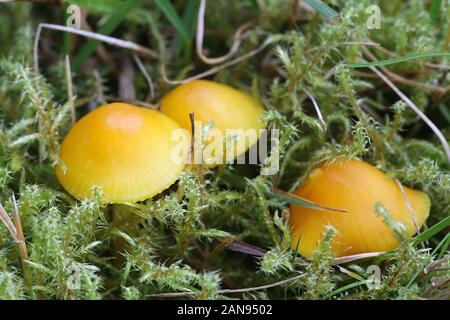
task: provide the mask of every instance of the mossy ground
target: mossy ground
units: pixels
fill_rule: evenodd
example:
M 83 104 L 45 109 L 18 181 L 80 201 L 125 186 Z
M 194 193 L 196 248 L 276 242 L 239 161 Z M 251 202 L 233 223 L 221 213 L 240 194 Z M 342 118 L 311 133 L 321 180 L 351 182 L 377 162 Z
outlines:
M 102 206 L 95 197 L 88 201 L 76 202 L 57 183 L 53 167 L 57 162 L 60 142 L 71 126 L 71 101 L 68 95 L 64 53 L 68 49 L 73 60 L 82 62 L 79 68 L 72 68 L 74 103 L 77 119 L 99 104 L 119 100 L 128 100 L 141 105 L 155 103 L 172 88 L 161 75 L 160 66 L 164 64 L 168 78 L 181 79 L 208 69 L 198 58 L 194 50 L 195 16 L 200 1 L 171 1 L 184 24 L 184 35 L 177 32 L 156 1 L 130 1 L 130 11 L 122 19 L 112 12 L 120 2 L 91 2 L 87 23 L 95 30 L 109 18 L 121 23 L 110 35 L 133 41 L 156 51 L 159 58 L 142 60 L 155 85 L 155 98 L 150 100 L 145 77 L 134 64 L 131 51 L 103 45 L 86 60 L 78 57 L 86 39 L 65 36 L 60 32 L 44 30 L 40 42 L 40 76 L 33 71 L 33 41 L 37 23 L 64 23 L 64 8 L 57 0 L 38 4 L 22 3 L 1 3 L 0 9 L 0 202 L 10 216 L 15 210 L 10 194 L 15 193 L 28 255 L 26 260 L 4 225 L 0 223 L 0 299 L 97 299 L 108 298 L 145 299 L 164 292 L 193 291 L 184 298 L 369 299 L 449 299 L 449 261 L 450 167 L 441 143 L 418 116 L 370 69 L 350 69 L 342 64 L 384 59 L 427 51 L 448 51 L 450 38 L 450 1 L 378 1 L 382 14 L 381 29 L 368 30 L 366 8 L 373 3 L 367 0 L 325 1 L 340 13 L 338 18 L 330 20 L 294 1 L 282 0 L 207 1 L 205 43 L 208 56 L 219 56 L 230 48 L 236 28 L 249 21 L 253 22 L 237 53 L 238 57 L 257 48 L 269 38 L 270 44 L 257 54 L 244 61 L 223 69 L 208 78 L 232 85 L 261 99 L 267 111 L 266 118 L 270 128 L 280 129 L 280 172 L 274 176 L 258 176 L 258 166 L 228 165 L 211 170 L 185 172 L 177 185 L 155 199 L 132 205 Z M 431 214 L 424 232 L 412 242 L 396 233 L 402 244 L 398 249 L 375 258 L 333 266 L 334 258 L 328 249 L 333 229 L 325 236 L 322 247 L 309 262 L 290 250 L 290 233 L 286 222 L 289 211 L 287 203 L 266 196 L 272 187 L 290 191 L 317 162 L 338 159 L 359 158 L 368 161 L 408 186 L 427 192 L 432 200 Z M 448 57 L 418 59 L 385 67 L 400 89 L 450 138 Z M 220 289 L 240 289 L 272 284 L 293 277 L 293 281 L 241 293 L 221 293 Z M 380 266 L 382 276 L 377 286 L 367 286 L 363 280 L 372 277 L 370 265 Z M 305 89 L 315 98 L 325 122 L 320 122 Z M 381 46 L 365 45 L 369 39 Z M 236 177 L 248 178 L 237 182 Z

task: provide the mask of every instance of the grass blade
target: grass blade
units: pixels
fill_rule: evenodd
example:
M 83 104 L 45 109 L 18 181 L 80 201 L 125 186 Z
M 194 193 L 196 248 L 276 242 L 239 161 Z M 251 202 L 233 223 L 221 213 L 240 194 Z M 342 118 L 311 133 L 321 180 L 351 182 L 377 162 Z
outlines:
M 125 18 L 130 11 L 135 8 L 139 1 L 137 0 L 128 0 L 119 7 L 115 7 L 114 14 L 98 29 L 97 33 L 105 35 L 111 34 L 120 24 Z M 94 52 L 99 43 L 98 41 L 94 40 L 89 40 L 80 50 L 73 60 L 73 70 L 77 69 L 83 62 L 86 59 Z
M 442 243 L 442 247 L 441 245 L 439 256 L 438 254 L 438 259 L 441 259 L 445 254 L 448 250 L 450 246 L 450 233 L 448 233 L 444 238 L 441 243 Z
M 439 110 L 442 114 L 448 123 L 450 123 L 450 112 L 447 106 L 443 104 L 438 107 Z
M 432 0 L 429 13 L 430 14 L 431 22 L 433 25 L 437 23 L 439 19 L 440 14 L 440 10 L 442 2 L 442 0 Z
M 190 56 L 191 47 L 192 47 L 191 43 L 195 33 L 198 16 L 198 9 L 200 4 L 200 0 L 192 0 L 188 2 L 184 10 L 182 19 L 185 26 L 185 30 L 186 30 L 188 34 L 189 40 L 187 43 L 180 34 L 177 35 L 176 40 L 176 46 L 177 52 L 186 47 L 188 52 L 187 51 L 186 56 Z
M 183 14 L 183 22 L 187 31 L 190 40 L 194 36 L 196 28 L 198 13 L 198 9 L 200 4 L 200 0 L 192 0 L 187 3 L 187 4 Z
M 69 4 L 74 4 L 86 9 L 103 13 L 108 13 L 112 14 L 116 12 L 116 9 L 122 6 L 124 2 L 125 1 L 113 0 L 98 0 L 94 1 L 90 0 L 66 0 L 65 2 Z
M 65 55 L 69 54 L 70 44 L 70 34 L 66 33 L 64 33 L 63 38 L 63 51 L 64 55 Z M 65 2 L 64 5 L 64 20 L 62 23 L 62 24 L 66 24 L 66 22 L 69 16 L 67 10 L 70 4 L 70 2 Z
M 163 12 L 169 21 L 176 30 L 178 34 L 182 37 L 184 41 L 189 41 L 189 36 L 187 31 L 185 27 L 185 25 L 177 13 L 175 9 L 171 3 L 167 0 L 155 0 L 156 3 Z
M 324 297 L 326 299 L 328 299 L 338 294 L 346 291 L 359 286 L 363 285 L 367 283 L 367 280 L 361 280 L 342 287 L 335 290 L 331 292 Z
M 17 242 L 13 240 L 8 240 L 10 241 L 6 241 L 0 244 L 0 251 L 11 247 L 16 244 L 17 244 Z
M 439 250 L 440 249 L 441 249 L 437 259 L 438 260 L 442 258 L 447 250 L 450 244 L 450 233 L 448 233 L 440 242 L 431 253 L 431 254 L 428 259 L 426 259 L 421 268 L 418 269 L 405 288 L 409 288 L 416 280 L 423 271 L 424 273 L 424 268 L 432 261 L 432 257 L 434 257 Z
M 401 57 L 384 60 L 377 61 L 365 63 L 345 64 L 343 65 L 350 68 L 357 68 L 374 67 L 390 65 L 408 61 L 415 60 L 420 58 L 439 57 L 450 57 L 450 52 L 439 52 L 430 51 L 426 52 L 415 53 Z
M 291 193 L 286 192 L 279 189 L 274 189 L 273 191 L 269 191 L 265 193 L 265 197 L 269 198 L 276 199 L 289 203 L 301 206 L 305 208 L 313 209 L 323 211 L 348 212 L 346 210 L 331 208 L 317 204 L 309 200 L 300 197 Z M 225 181 L 239 188 L 244 189 L 246 186 L 245 180 L 243 177 L 231 172 L 226 172 L 223 177 Z
M 328 207 L 318 204 L 315 203 L 311 201 L 290 193 L 277 189 L 275 189 L 272 193 L 268 194 L 269 197 L 276 198 L 280 200 L 285 201 L 289 203 L 301 206 L 305 208 L 313 209 L 323 211 L 347 212 L 349 212 L 347 210 L 337 209 Z
M 339 16 L 339 13 L 320 0 L 306 0 L 306 2 L 323 16 L 327 19 L 331 19 L 335 17 Z
M 413 239 L 413 245 L 416 245 L 429 239 L 443 230 L 449 226 L 450 226 L 450 216 L 448 216 L 428 229 L 417 236 Z

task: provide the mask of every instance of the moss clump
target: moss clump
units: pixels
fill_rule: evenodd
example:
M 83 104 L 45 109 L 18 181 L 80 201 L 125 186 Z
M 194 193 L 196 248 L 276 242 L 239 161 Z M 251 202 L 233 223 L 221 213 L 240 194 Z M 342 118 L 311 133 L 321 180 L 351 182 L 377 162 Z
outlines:
M 205 44 L 209 56 L 219 56 L 228 50 L 235 30 L 250 20 L 254 21 L 236 55 L 244 55 L 270 39 L 270 45 L 246 60 L 223 69 L 208 78 L 232 85 L 261 99 L 267 110 L 265 117 L 269 127 L 280 130 L 280 171 L 274 176 L 258 176 L 258 168 L 250 165 L 228 165 L 209 170 L 202 168 L 184 173 L 177 185 L 155 199 L 133 205 L 101 206 L 97 196 L 79 203 L 65 193 L 56 181 L 53 166 L 59 162 L 59 143 L 70 127 L 72 102 L 68 97 L 64 60 L 65 49 L 74 57 L 86 42 L 52 31 L 43 31 L 40 49 L 41 76 L 32 70 L 33 33 L 40 21 L 62 22 L 64 17 L 60 7 L 49 4 L 12 3 L 0 6 L 0 202 L 10 215 L 15 211 L 11 193 L 15 194 L 29 257 L 21 262 L 18 249 L 6 227 L 0 223 L 0 299 L 97 299 L 108 298 L 145 299 L 161 293 L 189 291 L 185 298 L 218 298 L 222 297 L 296 299 L 395 299 L 448 298 L 449 259 L 450 167 L 440 142 L 422 121 L 383 82 L 367 69 L 350 69 L 342 64 L 386 59 L 428 50 L 448 52 L 450 4 L 443 0 L 438 16 L 429 14 L 430 7 L 427 1 L 381 1 L 382 29 L 370 30 L 366 27 L 368 0 L 326 1 L 340 13 L 338 18 L 326 20 L 320 14 L 305 7 L 297 8 L 293 0 L 209 1 L 207 5 Z M 432 205 L 427 231 L 412 241 L 403 241 L 398 249 L 375 258 L 349 262 L 337 267 L 329 249 L 334 230 L 326 234 L 321 247 L 312 260 L 305 260 L 291 251 L 287 203 L 267 196 L 272 187 L 292 190 L 319 161 L 358 157 L 370 162 L 408 186 L 428 192 Z M 196 1 L 173 1 L 174 7 L 184 18 L 186 34 L 180 35 L 153 1 L 142 1 L 127 14 L 112 36 L 133 41 L 155 49 L 159 59 L 145 61 L 145 67 L 155 84 L 155 99 L 150 97 L 144 75 L 133 66 L 130 52 L 104 45 L 72 73 L 77 118 L 87 113 L 93 106 L 126 98 L 137 104 L 155 103 L 172 88 L 161 75 L 159 65 L 164 64 L 167 78 L 181 79 L 209 68 L 196 58 L 194 40 Z M 384 69 L 407 96 L 411 98 L 450 139 L 448 57 L 423 59 L 390 65 Z M 95 29 L 111 8 L 93 7 L 86 21 Z M 262 290 L 234 293 L 220 290 L 268 285 L 288 278 L 294 279 Z M 381 268 L 377 286 L 367 286 L 365 280 L 371 277 L 371 264 Z M 315 111 L 313 100 L 319 106 L 323 122 Z M 369 38 L 380 46 L 367 45 Z M 119 210 L 123 220 L 114 219 Z M 117 251 L 117 243 L 125 249 Z

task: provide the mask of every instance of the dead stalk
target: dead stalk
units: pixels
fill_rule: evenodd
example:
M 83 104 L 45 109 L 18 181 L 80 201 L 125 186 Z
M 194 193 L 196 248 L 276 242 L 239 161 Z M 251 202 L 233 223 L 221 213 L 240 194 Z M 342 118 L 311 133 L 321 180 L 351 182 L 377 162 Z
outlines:
M 19 250 L 19 254 L 22 264 L 28 259 L 28 254 L 25 239 L 23 233 L 19 212 L 14 194 L 12 194 L 11 199 L 14 207 L 13 218 L 11 219 L 2 205 L 0 203 L 0 219 L 4 224 L 8 230 L 14 241 L 18 244 Z
M 100 34 L 93 32 L 55 24 L 41 23 L 38 26 L 35 36 L 34 45 L 33 55 L 34 61 L 34 68 L 36 73 L 39 73 L 39 57 L 38 53 L 40 36 L 43 28 L 48 29 L 71 33 L 86 37 L 92 39 L 110 44 L 115 46 L 134 51 L 141 55 L 149 58 L 156 59 L 157 55 L 154 51 L 150 49 L 137 44 L 133 42 L 115 38 L 110 36 Z
M 306 93 L 313 104 L 313 105 L 318 116 L 319 120 L 321 123 L 324 129 L 326 128 L 326 124 L 323 117 L 318 104 L 315 98 L 314 97 L 308 90 L 304 89 L 305 94 Z
M 165 69 L 164 64 L 161 65 L 161 74 L 165 82 L 171 85 L 180 85 L 194 80 L 201 79 L 219 72 L 231 66 L 241 62 L 245 60 L 254 56 L 263 50 L 268 46 L 274 42 L 274 38 L 268 37 L 265 42 L 257 48 L 233 60 L 227 62 L 223 64 L 212 68 L 204 72 L 198 74 L 194 76 L 181 80 L 172 80 L 168 79 Z
M 19 210 L 17 204 L 14 193 L 11 193 L 11 198 L 13 205 L 14 210 L 13 211 L 13 222 L 15 226 L 17 234 L 19 250 L 19 254 L 23 265 L 26 260 L 28 260 L 28 253 L 22 227 Z
M 140 70 L 144 76 L 147 82 L 149 90 L 150 96 L 151 101 L 153 101 L 155 97 L 155 92 L 153 82 L 142 61 L 137 54 L 133 54 L 133 57 L 135 62 Z
M 206 8 L 206 0 L 201 0 L 199 8 L 197 27 L 196 36 L 196 51 L 198 56 L 204 63 L 212 65 L 222 63 L 230 59 L 236 54 L 239 48 L 243 38 L 243 32 L 253 23 L 247 23 L 238 28 L 234 36 L 233 43 L 228 53 L 220 57 L 214 58 L 208 58 L 203 52 L 204 28 L 204 20 Z
M 70 109 L 71 115 L 72 125 L 75 124 L 76 120 L 75 108 L 74 104 L 73 85 L 72 81 L 71 68 L 69 55 L 65 55 L 65 66 L 66 78 L 67 86 L 68 102 L 70 105 Z
M 301 274 L 296 276 L 286 279 L 270 284 L 261 286 L 253 287 L 238 289 L 228 289 L 218 290 L 214 293 L 219 294 L 224 294 L 243 293 L 262 290 L 282 285 L 293 282 L 302 278 L 306 275 L 305 274 Z M 187 296 L 193 296 L 197 293 L 193 291 L 187 291 L 185 292 L 164 293 L 156 294 L 151 294 L 150 297 L 167 298 L 171 298 Z
M 20 241 L 17 235 L 17 231 L 15 226 L 13 222 L 0 202 L 0 219 L 4 224 L 8 230 L 15 242 L 19 242 Z
M 401 193 L 407 208 L 410 213 L 412 217 L 413 222 L 417 233 L 418 234 L 420 233 L 420 229 L 417 222 L 413 209 L 410 203 L 404 190 L 403 186 L 398 179 L 395 179 L 395 181 L 400 190 Z
M 353 261 L 359 260 L 363 259 L 376 257 L 382 254 L 384 254 L 384 252 L 368 252 L 370 253 L 365 253 L 352 255 L 335 258 L 333 262 L 333 265 L 338 265 L 346 263 Z
M 369 67 L 372 71 L 378 75 L 407 105 L 426 123 L 439 139 L 443 147 L 448 160 L 450 163 L 450 147 L 445 137 L 436 125 L 416 106 L 404 93 L 399 90 L 395 84 L 391 81 L 381 72 L 375 67 Z

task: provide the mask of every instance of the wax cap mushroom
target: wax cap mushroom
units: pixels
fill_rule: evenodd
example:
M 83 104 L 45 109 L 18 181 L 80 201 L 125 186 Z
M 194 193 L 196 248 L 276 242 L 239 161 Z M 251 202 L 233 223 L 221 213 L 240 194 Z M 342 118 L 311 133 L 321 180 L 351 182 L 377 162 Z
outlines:
M 122 103 L 114 103 L 100 107 L 86 115 L 73 126 L 63 141 L 61 151 L 61 158 L 65 164 L 66 168 L 56 167 L 57 178 L 63 187 L 77 199 L 89 198 L 93 185 L 101 188 L 103 195 L 102 201 L 106 203 L 114 203 L 133 202 L 147 199 L 159 193 L 167 188 L 177 180 L 184 167 L 184 162 L 189 146 L 188 142 L 180 146 L 181 141 L 173 141 L 172 136 L 173 130 L 181 130 L 177 123 L 159 112 Z M 179 152 L 173 152 L 176 145 Z
M 326 164 L 314 169 L 306 180 L 294 193 L 299 196 L 328 207 L 348 210 L 348 212 L 319 211 L 294 205 L 291 206 L 290 224 L 292 228 L 292 249 L 298 248 L 299 253 L 308 258 L 318 247 L 321 239 L 328 225 L 333 226 L 338 230 L 332 243 L 332 249 L 336 257 L 369 252 L 388 251 L 398 246 L 398 242 L 395 238 L 391 229 L 383 222 L 383 218 L 376 213 L 375 206 L 378 202 L 388 210 L 394 220 L 403 224 L 406 228 L 409 236 L 415 235 L 416 229 L 412 215 L 408 208 L 399 186 L 394 180 L 389 178 L 382 172 L 368 163 L 357 160 L 349 160 Z M 404 193 L 413 211 L 419 229 L 424 224 L 429 214 L 430 204 L 429 197 L 424 193 L 403 186 Z
M 221 131 L 225 140 L 227 131 L 252 129 L 256 131 L 264 128 L 265 126 L 261 118 L 264 111 L 263 107 L 252 97 L 229 86 L 211 81 L 203 80 L 195 80 L 177 87 L 162 99 L 161 112 L 172 118 L 182 127 L 191 131 L 191 123 L 189 115 L 192 111 L 196 121 L 201 121 L 203 128 L 211 125 Z M 259 137 L 259 131 L 256 135 L 252 134 L 245 135 L 246 139 L 246 143 L 241 145 L 237 144 L 235 147 L 234 158 L 247 151 L 252 145 L 256 143 Z

